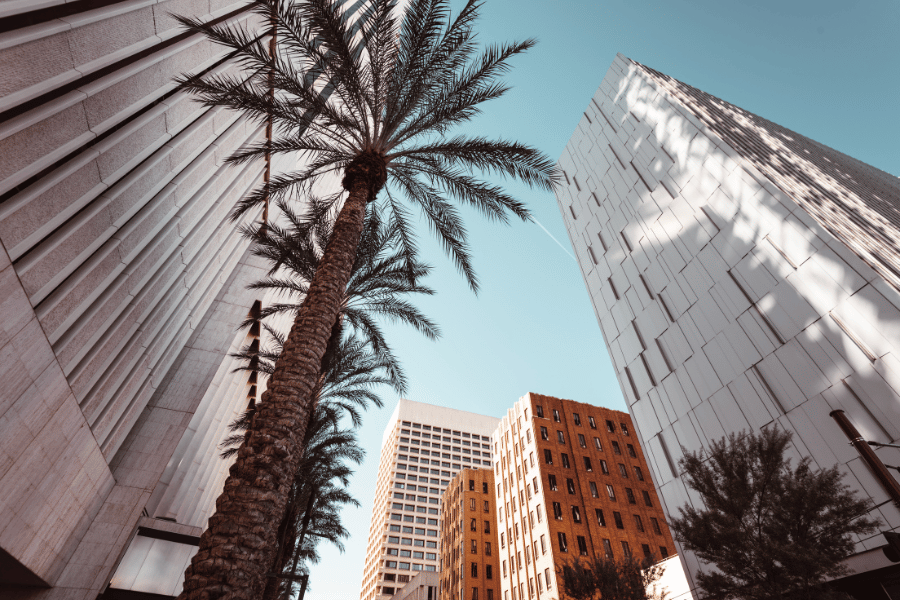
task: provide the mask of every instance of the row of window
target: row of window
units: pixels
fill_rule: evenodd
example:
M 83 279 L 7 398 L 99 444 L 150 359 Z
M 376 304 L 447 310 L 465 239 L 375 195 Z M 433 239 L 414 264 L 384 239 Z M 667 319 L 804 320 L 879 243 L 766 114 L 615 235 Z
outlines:
M 588 556 L 588 548 L 586 540 L 584 536 L 576 536 L 579 554 L 583 556 Z M 568 544 L 565 532 L 558 532 L 558 540 L 559 548 L 562 553 L 568 553 Z M 610 540 L 604 538 L 602 541 L 605 553 L 608 558 L 615 558 Z M 620 543 L 625 556 L 632 556 L 632 552 L 629 543 L 623 539 Z M 648 544 L 642 544 L 642 551 L 645 557 L 651 558 L 653 554 Z M 659 546 L 659 553 L 662 558 L 668 558 L 668 549 L 664 546 Z
M 399 463 L 395 466 L 399 470 L 407 470 L 413 472 L 419 472 L 424 474 L 439 475 L 443 477 L 451 477 L 451 472 L 437 469 L 430 469 L 426 466 L 419 467 L 415 465 L 410 465 Z M 400 479 L 404 479 L 404 474 L 398 473 L 394 476 Z M 412 479 L 412 476 L 407 476 L 408 479 Z M 459 468 L 459 466 L 455 464 L 455 468 Z
M 539 572 L 536 577 L 537 584 L 536 588 L 539 596 L 543 591 L 542 587 L 545 582 L 547 591 L 551 591 L 551 584 L 550 569 L 546 568 L 543 573 L 544 581 L 542 581 L 542 574 Z M 514 585 L 511 587 L 513 600 L 525 600 L 525 596 L 524 583 L 520 583 L 518 588 Z M 533 598 L 535 591 L 535 578 L 528 578 L 528 598 Z M 504 600 L 509 600 L 510 596 L 509 591 L 505 591 Z M 503 577 L 506 578 L 506 565 L 504 560 L 503 567 Z
M 577 495 L 577 491 L 574 479 L 566 478 L 566 489 L 570 495 Z M 552 474 L 548 474 L 548 487 L 550 491 L 558 491 L 558 486 L 556 476 Z M 640 490 L 645 505 L 649 507 L 653 507 L 651 496 L 647 490 Z M 625 487 L 628 504 L 636 504 L 636 498 L 633 489 Z M 612 502 L 617 500 L 615 489 L 612 485 L 606 484 L 607 495 Z M 592 497 L 599 498 L 598 488 L 595 482 L 589 482 L 589 487 Z
M 394 548 L 388 548 L 385 554 L 392 556 L 396 556 L 408 558 L 432 560 L 437 560 L 437 556 L 436 553 L 425 553 L 421 551 L 413 551 Z
M 433 565 L 427 565 L 405 562 L 386 560 L 385 563 L 385 568 L 390 568 L 403 570 L 424 571 L 434 572 L 437 568 Z
M 405 489 L 409 491 L 417 491 L 423 493 L 437 494 L 439 495 L 443 492 L 438 488 L 430 488 L 427 486 L 418 486 L 412 483 L 408 484 L 404 484 L 403 482 L 394 482 L 394 488 L 402 490 Z
M 459 464 L 452 464 L 448 462 L 436 460 L 430 460 L 424 457 L 420 461 L 419 457 L 400 454 L 398 454 L 397 461 L 420 462 L 425 465 L 439 466 L 445 468 L 451 468 L 458 470 L 463 467 Z M 490 465 L 490 461 L 486 459 L 482 462 L 482 459 L 464 457 L 455 457 L 454 460 L 461 460 L 461 462 L 467 463 Z M 431 472 L 436 472 L 433 468 Z M 405 468 L 399 466 L 398 464 L 398 468 Z
M 479 587 L 473 587 L 472 590 L 471 600 L 479 600 Z M 486 596 L 485 600 L 494 600 L 494 590 L 489 588 L 485 590 L 486 592 Z M 465 600 L 465 589 L 460 590 L 460 600 Z
M 616 427 L 613 421 L 607 419 L 606 422 L 607 431 L 610 433 L 616 433 Z M 579 413 L 572 413 L 573 423 L 577 426 L 582 426 L 582 422 Z M 542 405 L 535 405 L 536 416 L 540 418 L 545 418 Z M 624 423 L 618 423 L 623 435 L 628 436 L 630 435 L 628 426 Z M 552 414 L 554 422 L 561 422 L 560 414 L 557 409 L 552 409 Z M 588 421 L 590 428 L 597 429 L 597 425 L 593 416 L 588 416 Z M 527 418 L 527 408 L 526 410 L 526 420 Z
M 458 437 L 468 438 L 476 440 L 483 440 L 488 441 L 491 439 L 487 436 L 481 436 L 475 434 L 447 429 L 442 429 L 441 427 L 425 425 L 416 423 L 412 423 L 407 421 L 402 421 L 402 427 L 409 427 L 426 431 L 431 431 L 435 433 L 451 434 Z M 402 429 L 401 433 L 409 434 L 411 431 Z M 416 431 L 412 433 L 415 435 Z
M 405 505 L 404 508 L 406 511 L 415 512 L 423 514 L 439 515 L 439 509 L 421 506 Z M 391 513 L 390 520 L 408 522 L 414 522 L 415 517 L 412 515 L 404 515 L 396 513 Z
M 429 483 L 432 485 L 441 485 L 445 487 L 449 484 L 449 480 L 443 480 L 435 478 L 430 478 L 426 476 L 419 476 L 401 473 L 395 473 L 395 479 L 424 483 Z M 449 472 L 446 472 L 445 476 L 449 476 Z M 422 472 L 427 473 L 427 470 Z
M 426 540 L 389 535 L 387 541 L 390 544 L 394 544 L 424 547 L 433 547 L 427 545 Z M 430 537 L 437 537 L 437 531 L 428 530 L 427 535 L 424 529 L 423 530 L 416 528 L 415 535 L 426 535 Z
M 417 432 L 412 432 L 413 437 L 406 437 L 402 434 L 399 439 L 400 443 L 406 443 L 428 447 L 442 448 L 448 450 L 452 449 L 450 445 L 442 444 L 443 441 L 449 444 L 458 444 L 452 447 L 454 451 L 459 452 L 462 446 L 463 451 L 467 448 L 490 450 L 490 445 L 478 442 L 471 442 L 467 440 L 452 439 L 448 437 L 442 437 L 438 435 L 421 434 Z M 419 437 L 432 440 L 431 442 L 416 438 Z M 406 434 L 408 433 L 405 429 L 402 433 Z
M 399 451 L 404 452 L 408 452 L 419 453 L 419 448 L 412 447 L 402 444 L 407 443 L 411 443 L 412 445 L 423 446 L 422 453 L 427 455 L 430 451 L 425 448 L 432 448 L 436 450 L 442 450 L 446 452 L 453 452 L 465 454 L 471 454 L 477 456 L 483 456 L 481 451 L 477 449 L 461 448 L 457 446 L 443 445 L 436 443 L 432 444 L 428 442 L 420 441 L 415 439 L 410 442 L 407 438 L 401 438 L 401 444 L 399 447 Z M 489 457 L 490 455 L 489 448 L 487 448 L 483 455 Z M 434 452 L 435 457 L 440 454 Z
M 549 431 L 546 426 L 540 426 L 541 440 L 549 441 Z M 621 446 L 617 440 L 611 440 L 614 454 L 618 455 L 622 454 Z M 561 430 L 556 430 L 557 436 L 557 441 L 561 444 L 566 444 L 565 432 Z M 628 455 L 633 458 L 637 458 L 636 450 L 632 444 L 626 444 Z M 579 433 L 577 436 L 580 448 L 587 448 L 586 439 L 584 435 Z M 594 435 L 593 439 L 596 450 L 603 451 L 601 440 Z M 525 436 L 531 438 L 528 430 Z
M 400 532 L 409 534 L 413 534 L 418 529 L 408 526 L 392 525 L 389 526 L 389 531 L 394 532 Z M 438 526 L 438 520 L 436 519 L 420 517 L 415 517 L 415 523 L 425 525 L 434 526 Z

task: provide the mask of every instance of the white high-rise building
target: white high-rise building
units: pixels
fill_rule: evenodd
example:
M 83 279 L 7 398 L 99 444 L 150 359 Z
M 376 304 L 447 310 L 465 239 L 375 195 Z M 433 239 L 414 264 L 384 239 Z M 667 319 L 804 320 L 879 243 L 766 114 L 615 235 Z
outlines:
M 439 571 L 440 498 L 453 476 L 462 468 L 471 467 L 491 468 L 491 436 L 501 420 L 496 418 L 448 408 L 401 399 L 384 432 L 361 591 L 361 600 L 385 599 L 402 588 L 419 571 Z
M 682 451 L 697 451 L 729 433 L 775 426 L 793 432 L 793 457 L 812 457 L 814 467 L 839 467 L 848 485 L 871 502 L 886 531 L 900 528 L 896 480 L 852 446 L 836 419 L 846 417 L 866 440 L 895 444 L 900 435 L 900 179 L 618 55 L 591 101 L 559 161 L 566 181 L 557 198 L 614 366 L 668 515 L 677 515 L 679 507 L 697 502 L 678 471 Z M 898 570 L 882 552 L 886 538 L 878 534 L 859 540 L 848 565 L 859 574 L 847 591 L 865 598 L 896 598 Z M 702 567 L 693 553 L 678 550 L 690 578 Z M 883 449 L 884 462 L 898 464 L 897 450 Z

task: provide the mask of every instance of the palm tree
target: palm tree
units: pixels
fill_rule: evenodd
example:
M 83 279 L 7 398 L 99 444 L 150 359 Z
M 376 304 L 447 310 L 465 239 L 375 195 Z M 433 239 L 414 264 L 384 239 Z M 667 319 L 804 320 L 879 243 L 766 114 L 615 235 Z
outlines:
M 532 47 L 533 40 L 490 47 L 479 54 L 473 28 L 480 4 L 471 0 L 452 21 L 447 0 L 410 0 L 400 12 L 394 0 L 367 0 L 354 23 L 334 0 L 254 0 L 258 21 L 278 29 L 277 43 L 267 46 L 262 37 L 238 25 L 211 25 L 183 18 L 184 25 L 231 50 L 244 69 L 243 75 L 215 74 L 198 78 L 182 77 L 181 83 L 207 106 L 226 106 L 262 123 L 272 123 L 273 140 L 241 149 L 229 158 L 236 164 L 281 153 L 300 154 L 308 161 L 299 170 L 272 178 L 236 205 L 234 217 L 261 203 L 312 191 L 311 185 L 338 174 L 346 194 L 325 249 L 249 431 L 186 575 L 183 598 L 256 598 L 262 591 L 276 546 L 277 524 L 282 521 L 296 465 L 299 461 L 319 371 L 335 326 L 362 236 L 366 207 L 386 184 L 391 223 L 403 238 L 403 252 L 411 260 L 417 252 L 410 207 L 420 211 L 474 291 L 478 289 L 457 204 L 473 206 L 492 219 L 507 222 L 510 213 L 523 219 L 531 217 L 524 205 L 495 186 L 473 176 L 472 171 L 500 174 L 549 191 L 557 180 L 552 161 L 537 150 L 516 142 L 459 136 L 447 139 L 447 131 L 479 114 L 481 103 L 499 97 L 509 89 L 499 81 L 510 58 Z
M 352 470 L 347 462 L 360 464 L 364 453 L 357 443 L 355 433 L 351 430 L 338 428 L 343 408 L 325 399 L 316 408 L 307 430 L 307 437 L 291 490 L 285 516 L 279 529 L 276 557 L 272 570 L 268 575 L 263 600 L 274 600 L 292 593 L 294 583 L 306 572 L 306 564 L 318 560 L 317 545 L 322 540 L 330 542 L 343 551 L 342 539 L 349 535 L 340 520 L 340 507 L 348 504 L 358 507 L 358 503 L 347 491 Z M 223 442 L 223 458 L 233 456 L 236 445 L 241 443 L 255 409 L 251 407 L 248 411 L 229 425 L 233 435 Z
M 385 361 L 391 382 L 398 394 L 406 393 L 406 381 L 400 365 L 386 341 L 377 321 L 378 317 L 410 325 L 429 339 L 436 340 L 440 335 L 440 328 L 407 299 L 413 294 L 432 295 L 434 291 L 420 282 L 431 272 L 431 267 L 402 252 L 402 235 L 384 217 L 384 210 L 370 204 L 367 209 L 364 227 L 349 280 L 342 298 L 338 319 L 333 327 L 332 338 L 335 344 L 340 338 L 340 332 L 349 327 L 371 345 L 377 355 Z M 255 255 L 266 258 L 270 266 L 267 277 L 250 285 L 252 289 L 277 292 L 283 300 L 264 306 L 258 316 L 244 322 L 241 326 L 248 326 L 255 318 L 261 320 L 284 313 L 296 315 L 308 291 L 327 242 L 330 238 L 333 218 L 328 218 L 335 204 L 312 197 L 306 211 L 301 215 L 282 199 L 277 202 L 283 224 L 270 223 L 244 227 L 243 232 L 253 243 L 251 250 Z

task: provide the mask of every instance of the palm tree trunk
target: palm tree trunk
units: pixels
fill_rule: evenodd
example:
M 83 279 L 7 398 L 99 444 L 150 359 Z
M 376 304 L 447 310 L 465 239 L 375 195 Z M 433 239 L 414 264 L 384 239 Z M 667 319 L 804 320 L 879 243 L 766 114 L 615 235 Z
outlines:
M 285 512 L 288 496 L 302 451 L 302 443 L 312 408 L 310 402 L 333 326 L 337 318 L 363 229 L 366 203 L 374 198 L 386 179 L 386 167 L 384 157 L 371 151 L 357 157 L 346 169 L 343 186 L 349 193 L 334 225 L 333 232 L 304 301 L 297 315 L 267 388 L 258 405 L 247 440 L 240 448 L 206 530 L 201 537 L 199 549 L 185 573 L 185 582 L 179 600 L 212 600 L 226 596 L 231 600 L 257 600 L 265 589 L 266 575 L 273 565 L 277 544 L 277 533 Z

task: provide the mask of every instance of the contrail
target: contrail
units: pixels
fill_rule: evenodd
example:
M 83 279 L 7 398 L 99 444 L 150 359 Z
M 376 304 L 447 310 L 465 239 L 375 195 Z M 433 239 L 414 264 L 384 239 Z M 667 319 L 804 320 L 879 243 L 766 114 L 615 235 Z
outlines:
M 568 255 L 577 263 L 576 258 L 566 249 L 567 248 L 556 239 L 538 220 L 533 217 L 532 216 L 532 220 L 558 245 Z

